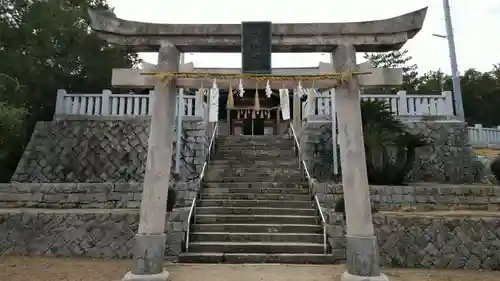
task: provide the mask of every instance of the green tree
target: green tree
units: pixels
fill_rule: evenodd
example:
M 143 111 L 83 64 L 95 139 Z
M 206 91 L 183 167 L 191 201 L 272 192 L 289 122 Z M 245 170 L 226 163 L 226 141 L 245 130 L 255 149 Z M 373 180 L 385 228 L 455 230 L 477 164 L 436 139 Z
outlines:
M 17 163 L 17 159 L 22 152 L 18 143 L 23 142 L 25 131 L 25 122 L 27 111 L 23 108 L 16 108 L 11 106 L 4 102 L 0 102 L 0 171 L 9 170 L 15 170 Z M 0 173 L 0 182 L 10 181 L 10 173 Z
M 136 54 L 122 48 L 111 46 L 91 32 L 88 23 L 87 7 L 94 7 L 111 10 L 106 0 L 55 0 L 33 1 L 0 0 L 0 74 L 0 101 L 6 102 L 8 106 L 15 108 L 24 108 L 29 114 L 25 123 L 26 133 L 25 141 L 21 143 L 21 151 L 31 134 L 31 130 L 36 122 L 42 120 L 51 120 L 54 110 L 57 89 L 64 88 L 69 91 L 88 92 L 99 92 L 104 88 L 110 88 L 112 68 L 127 67 L 135 66 L 139 61 Z M 1 171 L 0 173 L 10 173 L 13 171 Z
M 408 50 L 398 50 L 384 53 L 365 53 L 364 58 L 371 61 L 373 67 L 382 68 L 402 68 L 403 72 L 403 85 L 398 89 L 403 89 L 408 91 L 412 91 L 416 89 L 419 83 L 418 68 L 416 64 L 411 63 L 412 57 L 408 54 Z
M 446 90 L 452 90 L 452 83 L 451 76 L 444 74 L 440 69 L 436 71 L 430 71 L 424 74 L 423 76 L 419 77 L 419 83 L 417 86 L 419 92 L 431 92 L 440 93 Z
M 466 120 L 469 124 L 482 124 L 485 126 L 496 126 L 500 125 L 500 115 L 498 115 L 498 108 L 500 108 L 500 88 L 499 81 L 495 75 L 495 69 L 489 72 L 481 72 L 474 69 L 466 70 L 461 78 L 461 84 L 465 116 Z

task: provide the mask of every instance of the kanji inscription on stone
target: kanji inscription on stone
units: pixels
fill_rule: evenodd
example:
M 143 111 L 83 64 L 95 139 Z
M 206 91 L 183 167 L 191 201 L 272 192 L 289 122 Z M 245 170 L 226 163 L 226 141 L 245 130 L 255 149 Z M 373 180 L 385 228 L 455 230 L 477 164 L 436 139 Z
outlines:
M 271 74 L 271 64 L 272 44 L 271 40 L 272 34 L 272 29 L 271 31 L 272 23 L 270 22 L 242 22 L 242 29 L 241 40 L 242 44 L 241 48 L 242 58 L 242 73 L 265 74 Z

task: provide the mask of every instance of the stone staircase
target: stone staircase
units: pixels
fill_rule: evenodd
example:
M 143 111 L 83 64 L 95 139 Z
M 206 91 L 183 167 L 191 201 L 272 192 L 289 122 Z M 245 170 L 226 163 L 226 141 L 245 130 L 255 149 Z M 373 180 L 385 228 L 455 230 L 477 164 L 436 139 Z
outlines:
M 205 182 L 196 205 L 194 217 L 190 229 L 188 252 L 180 253 L 179 262 L 240 263 L 304 263 L 329 264 L 345 258 L 345 252 L 342 245 L 325 253 L 321 220 L 310 196 L 307 184 L 303 183 L 296 155 L 293 149 L 294 141 L 285 137 L 271 136 L 228 136 L 218 138 L 216 152 L 205 177 Z

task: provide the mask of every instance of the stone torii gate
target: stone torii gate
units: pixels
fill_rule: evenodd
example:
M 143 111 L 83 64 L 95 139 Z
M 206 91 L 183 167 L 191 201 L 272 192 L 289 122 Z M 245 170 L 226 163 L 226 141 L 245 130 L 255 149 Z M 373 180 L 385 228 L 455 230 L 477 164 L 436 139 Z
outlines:
M 338 108 L 339 139 L 343 172 L 343 187 L 346 204 L 347 226 L 347 271 L 342 276 L 342 280 L 389 280 L 380 271 L 377 242 L 374 232 L 371 213 L 360 109 L 359 84 L 356 76 L 347 76 L 340 80 L 348 82 L 339 84 L 331 78 L 314 82 L 316 88 L 336 88 L 336 101 Z M 154 81 L 156 97 L 152 115 L 148 149 L 148 157 L 141 205 L 139 229 L 137 234 L 133 270 L 125 275 L 124 280 L 166 280 L 169 274 L 162 268 L 166 237 L 164 232 L 166 203 L 170 174 L 173 137 L 171 133 L 174 124 L 177 87 L 198 88 L 201 79 L 185 78 L 173 78 L 167 85 L 158 80 Z M 278 24 L 272 24 L 270 34 L 271 52 L 330 52 L 332 56 L 331 72 L 352 73 L 357 71 L 356 52 L 384 52 L 399 49 L 419 32 L 423 24 L 427 8 L 389 19 L 376 21 L 344 23 Z M 117 18 L 109 12 L 90 10 L 91 28 L 102 38 L 111 43 L 129 47 L 134 51 L 159 51 L 157 72 L 179 72 L 180 52 L 240 52 L 242 48 L 242 26 L 238 24 L 158 24 L 128 21 Z M 280 81 L 271 85 L 275 89 L 283 87 L 291 89 L 297 85 L 295 81 Z M 238 87 L 238 79 L 217 80 L 218 85 Z M 245 88 L 255 88 L 255 82 L 245 80 Z M 304 88 L 311 87 L 310 83 L 303 81 Z

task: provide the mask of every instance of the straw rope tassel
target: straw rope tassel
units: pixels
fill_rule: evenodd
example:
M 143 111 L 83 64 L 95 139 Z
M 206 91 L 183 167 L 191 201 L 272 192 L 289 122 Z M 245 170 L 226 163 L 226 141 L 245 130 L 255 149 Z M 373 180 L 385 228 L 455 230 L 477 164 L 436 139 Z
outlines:
M 314 87 L 314 81 L 312 82 L 311 95 L 311 102 L 313 106 L 316 102 L 316 91 Z
M 234 107 L 234 103 L 233 92 L 231 84 L 229 86 L 228 97 L 227 104 L 227 108 L 232 108 Z
M 204 100 L 204 96 L 205 96 L 204 92 L 203 81 L 200 86 L 199 92 L 200 94 L 200 100 L 202 101 Z M 207 103 L 209 102 L 208 100 L 208 96 L 207 99 Z
M 254 108 L 256 110 L 260 110 L 260 103 L 258 91 L 258 85 L 256 85 L 255 95 Z
M 256 84 L 255 94 L 254 99 L 254 110 L 252 112 L 252 118 L 255 119 L 256 119 L 256 112 L 260 110 L 260 104 L 258 92 L 258 84 Z

